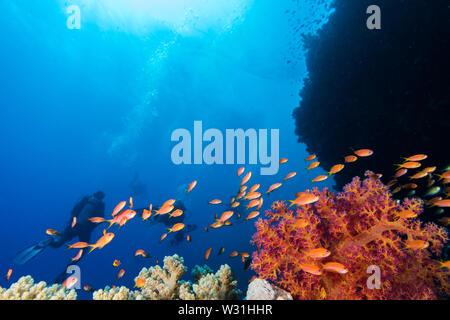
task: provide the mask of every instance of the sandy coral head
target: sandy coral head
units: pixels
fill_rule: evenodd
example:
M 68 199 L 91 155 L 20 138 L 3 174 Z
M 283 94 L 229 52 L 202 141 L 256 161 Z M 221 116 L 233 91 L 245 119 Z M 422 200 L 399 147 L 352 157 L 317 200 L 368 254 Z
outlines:
M 0 287 L 0 300 L 76 300 L 77 296 L 76 291 L 73 289 L 69 290 L 66 288 L 58 284 L 56 284 L 49 286 L 44 282 L 35 283 L 33 278 L 30 276 L 23 276 L 16 282 L 11 285 L 9 289 L 5 289 Z
M 355 177 L 351 183 L 345 186 L 343 192 L 336 194 L 326 189 L 321 191 L 314 189 L 310 191 L 319 197 L 319 202 L 299 207 L 293 206 L 289 208 L 284 202 L 274 202 L 271 209 L 266 212 L 267 219 L 260 219 L 255 223 L 257 230 L 251 241 L 257 248 L 253 255 L 252 268 L 263 278 L 290 292 L 296 299 L 435 299 L 438 295 L 450 292 L 450 281 L 448 269 L 442 269 L 435 259 L 440 255 L 444 245 L 448 239 L 446 230 L 432 223 L 425 224 L 416 218 L 403 218 L 399 216 L 400 212 L 407 210 L 420 214 L 424 208 L 420 199 L 406 199 L 401 202 L 395 201 L 386 186 L 372 172 L 367 172 L 365 180 Z M 381 270 L 379 289 L 371 289 L 367 282 L 371 275 L 367 272 L 370 265 Z M 329 256 L 322 258 L 314 258 L 307 254 L 311 249 L 324 248 L 330 252 Z M 330 262 L 340 263 L 347 269 L 348 273 L 339 273 L 323 266 Z M 416 239 L 428 244 L 426 248 L 408 247 Z

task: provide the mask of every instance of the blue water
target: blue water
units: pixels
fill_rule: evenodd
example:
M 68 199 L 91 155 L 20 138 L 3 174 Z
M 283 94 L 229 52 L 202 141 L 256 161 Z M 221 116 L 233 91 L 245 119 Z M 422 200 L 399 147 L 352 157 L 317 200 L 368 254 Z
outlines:
M 230 259 L 227 255 L 234 250 L 251 252 L 250 239 L 255 230 L 253 221 L 207 232 L 203 230 L 221 210 L 206 203 L 213 198 L 220 198 L 227 202 L 240 186 L 236 171 L 241 165 L 174 165 L 171 160 L 171 133 L 179 127 L 193 131 L 193 120 L 202 120 L 204 128 L 231 129 L 280 129 L 280 156 L 289 158 L 276 176 L 259 176 L 259 165 L 245 166 L 254 173 L 250 184 L 261 183 L 263 191 L 293 170 L 299 174 L 265 200 L 263 210 L 275 199 L 292 199 L 293 193 L 312 187 L 310 180 L 324 171 L 306 172 L 305 167 L 306 147 L 298 143 L 291 114 L 301 99 L 298 94 L 307 75 L 302 35 L 314 34 L 332 13 L 329 1 L 252 1 L 248 0 L 200 1 L 160 1 L 64 1 L 2 0 L 0 4 L 0 39 L 2 46 L 0 53 L 0 147 L 2 151 L 1 164 L 0 205 L 2 209 L 0 228 L 0 274 L 13 267 L 12 282 L 29 273 L 37 280 L 50 281 L 77 251 L 49 248 L 25 266 L 13 266 L 11 261 L 16 252 L 44 238 L 46 228 L 62 229 L 67 222 L 72 206 L 84 196 L 100 189 L 105 192 L 105 215 L 109 216 L 116 204 L 133 196 L 137 208 L 160 204 L 173 197 L 182 198 L 187 208 L 185 223 L 199 225 L 191 235 L 194 241 L 171 245 L 169 237 L 160 245 L 159 238 L 166 228 L 162 225 L 147 225 L 136 218 L 119 230 L 113 226 L 116 238 L 102 250 L 96 250 L 80 262 L 82 283 L 97 288 L 115 284 L 132 287 L 134 278 L 142 267 L 156 264 L 153 257 L 146 260 L 134 258 L 134 250 L 142 248 L 161 261 L 165 255 L 180 254 L 191 271 L 193 265 L 206 263 L 216 271 L 221 264 L 229 263 L 244 291 L 253 272 L 243 270 L 243 264 L 238 258 Z M 72 4 L 80 5 L 82 26 L 80 30 L 68 30 L 66 7 Z M 147 188 L 147 195 L 133 195 L 129 185 L 136 173 Z M 115 281 L 118 270 L 111 265 L 114 259 L 121 260 L 126 273 L 122 279 Z M 183 191 L 186 185 L 196 179 L 199 184 L 188 197 Z M 208 247 L 213 247 L 211 258 L 206 262 L 203 255 Z M 101 236 L 101 227 L 94 231 L 91 242 Z M 216 256 L 221 245 L 226 248 L 225 254 Z M 79 290 L 80 299 L 91 296 Z M 332 186 L 332 179 L 319 186 Z M 0 286 L 9 286 L 3 278 Z

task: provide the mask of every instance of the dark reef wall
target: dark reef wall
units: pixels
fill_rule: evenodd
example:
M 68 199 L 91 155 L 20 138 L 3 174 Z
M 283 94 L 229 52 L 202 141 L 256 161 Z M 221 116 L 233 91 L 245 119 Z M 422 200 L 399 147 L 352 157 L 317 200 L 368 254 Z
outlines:
M 450 2 L 446 0 L 335 0 L 336 11 L 317 37 L 306 39 L 308 51 L 307 61 L 310 77 L 301 93 L 302 101 L 293 114 L 296 121 L 296 132 L 300 141 L 306 143 L 309 152 L 317 154 L 323 168 L 328 169 L 334 164 L 343 162 L 342 157 L 351 153 L 350 148 L 372 148 L 375 152 L 374 157 L 355 164 L 349 164 L 345 170 L 336 175 L 337 187 L 341 186 L 350 181 L 353 176 L 362 174 L 366 168 L 384 174 L 383 181 L 389 180 L 394 171 L 393 163 L 398 163 L 402 157 L 419 153 L 429 154 L 429 163 L 442 167 L 450 163 L 450 145 L 449 140 L 450 116 Z M 381 7 L 381 30 L 368 30 L 366 26 L 366 8 L 373 3 Z

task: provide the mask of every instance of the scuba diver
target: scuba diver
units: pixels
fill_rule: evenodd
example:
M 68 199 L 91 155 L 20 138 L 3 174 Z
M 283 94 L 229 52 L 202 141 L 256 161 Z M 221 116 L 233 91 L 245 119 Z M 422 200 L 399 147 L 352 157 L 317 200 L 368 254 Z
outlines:
M 49 246 L 54 248 L 58 248 L 69 241 L 76 237 L 82 242 L 87 242 L 89 243 L 92 232 L 98 224 L 91 223 L 88 219 L 94 217 L 104 217 L 104 212 L 105 206 L 102 200 L 106 196 L 102 191 L 98 191 L 90 196 L 86 196 L 72 208 L 70 219 L 65 228 L 59 235 L 48 238 L 19 252 L 13 260 L 15 264 L 21 265 L 28 262 Z M 65 275 L 65 269 L 53 282 L 60 282 L 59 279 Z M 75 262 L 71 261 L 68 265 L 76 264 L 82 257 Z M 76 224 L 72 227 L 72 223 L 76 216 Z

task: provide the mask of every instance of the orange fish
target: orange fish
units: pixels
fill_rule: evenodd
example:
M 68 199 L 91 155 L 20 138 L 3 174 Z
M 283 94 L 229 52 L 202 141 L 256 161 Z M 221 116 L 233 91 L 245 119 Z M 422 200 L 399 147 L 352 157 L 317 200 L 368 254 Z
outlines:
M 250 179 L 252 175 L 252 173 L 250 170 L 244 177 L 241 182 L 241 186 L 242 186 L 247 183 Z
M 311 162 L 307 169 L 307 170 L 311 170 L 319 166 L 320 164 L 320 162 L 318 161 L 313 161 L 315 162 Z
M 161 207 L 167 207 L 173 205 L 175 205 L 173 204 L 177 201 L 174 199 L 170 199 L 166 201 Z
M 5 277 L 7 281 L 9 281 L 11 277 L 13 270 L 11 269 L 9 269 Z
M 348 157 L 347 155 L 344 159 L 346 163 L 351 163 L 357 161 L 358 158 L 357 157 L 353 155 L 349 155 Z
M 195 181 L 191 182 L 188 186 L 187 194 L 188 193 L 190 193 L 194 188 L 197 184 L 197 181 Z
M 115 267 L 117 267 L 121 265 L 121 262 L 118 260 L 114 260 L 113 265 Z
M 394 180 L 390 180 L 386 185 L 389 187 L 392 187 L 394 185 L 399 181 L 395 179 L 392 179 Z
M 414 249 L 415 250 L 420 249 L 424 249 L 428 247 L 429 246 L 429 242 L 428 241 L 418 240 L 410 240 L 406 241 L 406 248 Z
M 392 194 L 395 194 L 401 191 L 403 189 L 400 187 L 396 187 L 392 192 Z
M 161 242 L 167 237 L 167 233 L 164 233 L 160 238 L 160 242 Z
M 88 292 L 94 292 L 95 290 L 89 285 L 85 285 L 84 287 L 83 285 L 83 290 L 84 290 Z
M 306 193 L 301 195 L 293 201 L 289 200 L 291 203 L 290 208 L 293 204 L 294 205 L 300 206 L 310 204 L 318 201 L 319 199 L 319 197 L 311 193 Z
M 448 261 L 442 262 L 440 260 L 439 264 L 440 262 L 440 268 L 445 268 L 450 269 L 450 260 L 446 260 Z
M 186 237 L 187 241 L 190 242 L 191 242 L 191 236 L 188 234 Z
M 436 197 L 435 197 L 427 201 L 426 204 L 428 206 L 434 206 L 435 203 L 443 199 L 442 197 L 438 196 Z
M 224 224 L 224 222 L 218 221 L 217 221 L 210 225 L 211 226 L 209 227 L 214 229 L 222 227 Z
M 144 258 L 147 258 L 148 257 L 144 250 L 142 249 L 138 249 L 135 253 L 134 255 L 135 257 L 140 255 L 141 256 Z
M 174 211 L 169 215 L 169 218 L 176 217 L 178 217 L 182 215 L 183 213 L 184 212 L 180 209 L 178 209 Z
M 260 201 L 259 199 L 253 199 L 255 200 L 251 200 L 247 206 L 246 205 L 247 209 L 255 207 L 259 205 Z
M 62 287 L 66 287 L 69 290 L 73 288 L 78 281 L 78 278 L 74 276 L 68 276 L 70 277 L 66 278 L 62 284 Z
M 341 171 L 342 169 L 343 171 L 344 165 L 342 164 L 337 164 L 333 166 L 328 173 L 330 175 L 335 174 Z
M 406 162 L 402 164 L 397 164 L 397 166 L 402 168 L 411 169 L 419 168 L 421 165 L 421 163 L 419 162 Z
M 259 211 L 260 210 L 263 204 L 263 198 L 261 198 L 263 197 L 259 198 L 259 203 L 257 207 L 255 208 Z M 238 216 L 240 217 L 239 214 Z
M 438 220 L 438 221 L 442 223 L 445 226 L 449 226 L 450 224 L 450 217 L 445 217 Z
M 410 183 L 403 185 L 402 188 L 407 189 L 415 189 L 419 186 L 417 184 L 413 183 Z
M 174 208 L 174 206 L 172 205 L 167 205 L 169 206 L 165 206 L 161 207 L 158 211 L 157 209 L 155 215 L 163 215 L 171 212 Z
M 151 210 L 144 209 L 142 215 L 142 219 L 145 220 L 146 220 L 151 217 L 152 213 Z M 151 206 L 150 207 L 151 209 Z
M 400 217 L 403 218 L 413 218 L 417 217 L 418 214 L 412 211 L 408 210 L 404 210 L 396 214 Z
M 271 185 L 266 193 L 269 194 L 275 190 L 282 186 L 282 183 L 276 183 Z
M 409 177 L 409 179 L 420 179 L 426 177 L 428 174 L 428 172 L 426 172 L 422 170 L 422 171 L 419 172 Z
M 312 264 L 304 263 L 302 264 L 300 264 L 300 268 L 305 272 L 315 275 L 320 275 L 322 274 L 321 269 L 317 266 Z
M 86 242 L 77 242 L 71 245 L 68 245 L 68 248 L 66 249 L 82 249 L 87 247 L 90 245 Z
M 331 253 L 327 249 L 323 248 L 315 248 L 317 249 L 312 249 L 306 252 L 306 254 L 312 258 L 317 259 L 324 258 L 328 257 Z
M 103 232 L 103 236 L 93 245 L 89 245 L 91 248 L 92 249 L 88 252 L 91 253 L 95 248 L 101 249 L 109 243 L 111 242 L 115 235 L 113 234 L 115 233 L 106 233 L 106 231 L 104 228 Z
M 316 157 L 316 155 L 312 154 L 313 155 L 309 155 L 305 160 L 306 161 L 310 161 L 315 159 Z
M 249 193 L 251 193 L 255 192 L 260 188 L 260 184 L 256 184 L 254 185 L 250 188 Z
M 208 260 L 212 249 L 212 247 L 211 247 L 206 251 L 205 258 L 207 260 Z
M 213 204 L 214 205 L 223 203 L 222 202 L 222 201 L 218 199 L 214 199 L 214 200 L 209 201 L 209 204 Z
M 429 173 L 433 173 L 435 171 L 437 167 L 435 166 L 431 166 L 433 167 L 427 167 L 422 170 L 426 172 Z
M 285 178 L 283 179 L 286 180 L 287 180 L 295 176 L 296 176 L 297 173 L 295 172 L 290 172 L 292 173 L 287 174 Z
M 312 182 L 318 182 L 326 180 L 329 177 L 326 175 L 320 175 L 318 176 L 311 181 Z
M 309 224 L 308 221 L 309 220 L 304 219 L 300 219 L 295 222 L 294 227 L 302 228 L 307 226 Z
M 395 173 L 394 177 L 397 178 L 398 178 L 406 174 L 408 170 L 405 168 L 403 168 L 399 170 Z
M 110 220 L 105 220 L 110 223 L 108 229 L 114 224 L 118 224 L 120 227 L 124 225 L 130 220 L 135 217 L 136 213 L 136 211 L 130 209 L 126 209 L 119 214 L 114 217 L 114 218 Z
M 444 208 L 450 207 L 450 199 L 443 199 L 445 200 L 440 200 L 434 203 L 434 206 L 442 207 L 446 207 Z
M 117 279 L 117 280 L 123 277 L 125 273 L 125 271 L 126 270 L 122 269 L 118 272 Z
M 61 234 L 61 233 L 55 230 L 55 229 L 50 228 L 46 230 L 46 234 L 53 236 L 57 236 Z
M 167 233 L 176 232 L 181 230 L 186 226 L 182 223 L 178 223 L 174 224 L 171 228 L 168 228 L 169 232 Z
M 245 199 L 249 200 L 253 200 L 258 198 L 261 197 L 261 193 L 257 192 L 250 192 L 246 195 Z
M 83 253 L 83 249 L 80 249 L 76 256 L 73 258 L 72 257 L 72 261 L 76 261 L 80 259 Z
M 225 213 L 224 211 L 218 221 L 223 223 L 224 222 L 232 217 L 234 213 L 233 211 L 226 211 Z
M 405 162 L 406 161 L 414 162 L 421 161 L 427 158 L 427 155 L 423 154 L 416 154 L 418 155 L 411 156 L 407 158 L 404 158 Z
M 125 206 L 126 205 L 126 201 L 123 201 L 121 202 L 117 205 L 113 211 L 112 215 L 113 217 L 119 213 Z
M 439 177 L 439 181 L 443 179 L 450 179 L 450 171 L 447 171 L 442 174 L 440 175 L 436 175 Z
M 254 211 L 250 213 L 246 218 L 246 220 L 249 220 L 258 216 L 260 213 L 259 211 Z
M 239 255 L 238 251 L 234 251 L 228 256 L 231 258 L 233 258 Z
M 92 217 L 87 220 L 91 221 L 93 223 L 101 223 L 106 221 L 105 218 L 101 217 Z
M 136 281 L 134 288 L 135 287 L 140 288 L 144 286 L 146 282 L 145 279 L 141 278 L 138 278 Z
M 372 150 L 368 149 L 360 149 L 353 152 L 355 153 L 355 154 L 360 157 L 366 157 L 371 156 L 374 152 Z
M 71 225 L 71 228 L 74 228 L 77 222 L 77 217 L 73 217 Z
M 324 270 L 325 270 L 342 274 L 344 274 L 348 273 L 348 270 L 344 265 L 337 262 L 329 262 L 327 263 L 326 263 L 322 266 Z
M 288 162 L 288 159 L 287 158 L 283 158 L 279 160 L 279 164 L 282 164 Z
M 245 167 L 242 167 L 238 169 L 237 173 L 238 177 L 239 175 L 240 177 L 245 170 Z
M 240 202 L 234 202 L 233 204 L 232 202 L 231 208 L 235 208 L 239 206 L 240 204 Z
M 240 252 L 239 255 L 241 255 L 242 262 L 245 262 L 245 259 L 249 257 L 250 255 L 248 253 L 244 252 Z
M 133 207 L 133 199 L 131 196 L 129 199 L 129 204 L 130 202 L 129 208 L 132 209 Z

